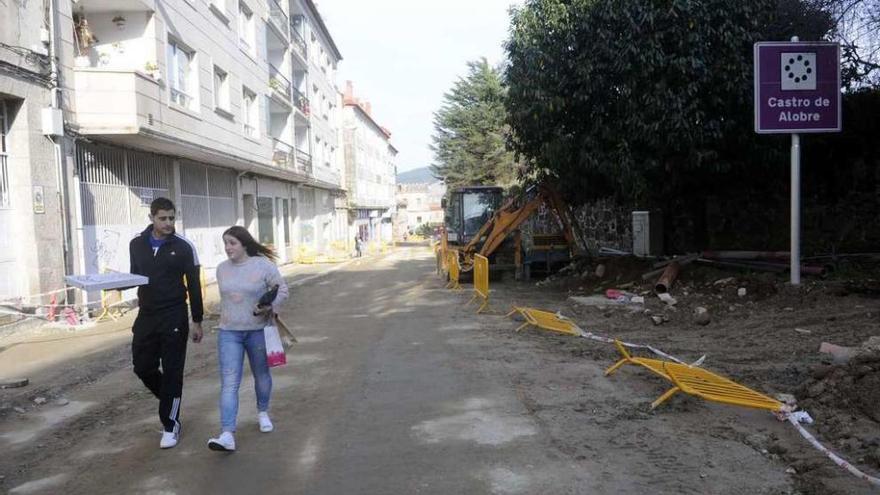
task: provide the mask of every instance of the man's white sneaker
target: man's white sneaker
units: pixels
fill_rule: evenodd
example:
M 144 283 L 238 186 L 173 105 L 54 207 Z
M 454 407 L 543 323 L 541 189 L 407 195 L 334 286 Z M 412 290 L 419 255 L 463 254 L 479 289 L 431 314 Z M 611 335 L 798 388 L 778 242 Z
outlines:
M 236 450 L 235 441 L 232 432 L 225 431 L 217 438 L 213 438 L 208 441 L 208 449 L 216 451 L 226 451 L 231 452 Z
M 259 412 L 258 416 L 260 431 L 266 433 L 273 431 L 274 427 L 271 421 L 267 412 Z
M 167 449 L 175 447 L 178 443 L 179 435 L 178 433 L 165 431 L 162 435 L 160 442 L 160 449 Z

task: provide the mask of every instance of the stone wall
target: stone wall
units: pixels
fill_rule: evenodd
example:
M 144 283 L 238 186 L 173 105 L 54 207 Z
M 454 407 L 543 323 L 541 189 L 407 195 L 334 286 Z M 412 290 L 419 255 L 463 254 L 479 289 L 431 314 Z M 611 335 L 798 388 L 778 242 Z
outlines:
M 584 235 L 587 250 L 593 253 L 597 252 L 599 246 L 621 250 L 628 252 L 632 250 L 632 220 L 631 213 L 634 208 L 628 208 L 612 201 L 605 199 L 573 208 L 573 221 L 576 222 L 575 235 Z

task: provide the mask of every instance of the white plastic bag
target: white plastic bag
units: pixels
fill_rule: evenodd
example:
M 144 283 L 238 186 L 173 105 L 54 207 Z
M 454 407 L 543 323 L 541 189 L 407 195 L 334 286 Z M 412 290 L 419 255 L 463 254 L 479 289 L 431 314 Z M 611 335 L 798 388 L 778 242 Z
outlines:
M 264 328 L 265 345 L 266 343 L 267 362 L 269 367 L 275 367 L 287 364 L 286 363 L 286 357 L 278 329 L 275 325 L 269 325 Z

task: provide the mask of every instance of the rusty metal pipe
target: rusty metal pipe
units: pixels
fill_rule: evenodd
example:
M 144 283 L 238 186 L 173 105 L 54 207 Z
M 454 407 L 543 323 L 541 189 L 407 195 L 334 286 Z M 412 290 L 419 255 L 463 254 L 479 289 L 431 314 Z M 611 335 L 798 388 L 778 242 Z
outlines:
M 655 292 L 659 294 L 668 292 L 679 275 L 680 269 L 680 264 L 676 261 L 672 261 L 665 269 L 655 285 Z

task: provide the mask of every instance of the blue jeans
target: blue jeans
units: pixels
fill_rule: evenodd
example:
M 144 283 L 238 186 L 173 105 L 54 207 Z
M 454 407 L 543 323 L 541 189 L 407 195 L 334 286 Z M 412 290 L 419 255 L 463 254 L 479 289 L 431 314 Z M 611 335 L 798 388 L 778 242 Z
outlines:
M 238 393 L 242 378 L 243 361 L 245 351 L 247 353 L 254 380 L 258 412 L 268 412 L 272 386 L 272 379 L 267 362 L 265 341 L 263 329 L 246 331 L 226 330 L 220 329 L 218 337 L 219 367 L 221 379 L 220 414 L 222 431 L 234 432 L 236 428 L 236 423 L 239 401 Z

